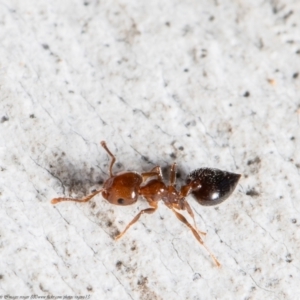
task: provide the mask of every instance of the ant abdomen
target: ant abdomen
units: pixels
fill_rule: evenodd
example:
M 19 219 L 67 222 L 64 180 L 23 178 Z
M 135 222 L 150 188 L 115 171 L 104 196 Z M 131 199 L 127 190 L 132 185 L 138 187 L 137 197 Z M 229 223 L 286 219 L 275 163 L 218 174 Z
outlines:
M 195 180 L 200 181 L 201 185 L 200 187 L 190 192 L 200 205 L 208 206 L 215 205 L 219 204 L 225 200 L 231 195 L 235 188 L 241 176 L 240 174 L 237 174 L 212 168 L 201 168 L 196 170 L 195 170 L 188 175 L 186 181 L 188 184 Z

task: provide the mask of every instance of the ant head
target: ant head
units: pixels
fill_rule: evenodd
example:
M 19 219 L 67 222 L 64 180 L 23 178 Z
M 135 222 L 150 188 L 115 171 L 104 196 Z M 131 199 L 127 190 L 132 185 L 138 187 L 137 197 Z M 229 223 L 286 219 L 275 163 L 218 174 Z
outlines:
M 125 206 L 126 205 L 130 205 L 136 202 L 138 198 L 139 194 L 139 188 L 142 181 L 142 177 L 138 173 L 132 172 L 124 172 L 111 177 L 104 182 L 102 196 L 108 201 L 113 204 Z

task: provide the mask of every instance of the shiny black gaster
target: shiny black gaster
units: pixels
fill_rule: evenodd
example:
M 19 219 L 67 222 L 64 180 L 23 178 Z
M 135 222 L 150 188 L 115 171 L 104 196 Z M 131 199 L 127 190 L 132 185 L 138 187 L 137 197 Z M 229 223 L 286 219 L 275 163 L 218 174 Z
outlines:
M 231 173 L 229 172 L 211 168 L 200 168 L 190 173 L 187 177 L 186 182 L 189 183 L 195 180 L 199 181 L 201 185 L 200 187 L 192 191 L 191 195 L 192 194 L 199 204 L 207 206 L 215 205 L 219 204 L 225 200 L 231 195 L 235 188 L 241 176 L 240 174 Z

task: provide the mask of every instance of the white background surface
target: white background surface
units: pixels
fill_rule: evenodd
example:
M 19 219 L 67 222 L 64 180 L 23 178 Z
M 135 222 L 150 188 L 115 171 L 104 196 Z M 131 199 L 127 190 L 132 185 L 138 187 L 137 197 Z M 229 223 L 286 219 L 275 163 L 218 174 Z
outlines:
M 147 1 L 7 1 L 0 1 L 0 223 L 0 295 L 23 296 L 84 297 L 92 299 L 296 299 L 300 297 L 300 216 L 300 154 L 299 150 L 300 86 L 300 1 Z M 86 204 L 62 203 L 54 207 L 49 203 L 52 198 L 65 195 L 80 197 L 101 186 L 101 182 L 107 178 L 108 156 L 98 143 L 104 139 L 119 161 L 114 171 L 129 170 L 146 171 L 158 164 L 165 169 L 176 160 L 180 173 L 179 186 L 190 171 L 206 166 L 244 174 L 234 194 L 219 207 L 201 207 L 190 197 L 189 202 L 194 210 L 199 228 L 207 232 L 206 243 L 222 264 L 222 268 L 216 268 L 204 248 L 199 245 L 189 230 L 162 204 L 154 215 L 143 216 L 119 242 L 112 239 L 147 204 L 142 200 L 130 207 L 113 207 L 99 196 Z

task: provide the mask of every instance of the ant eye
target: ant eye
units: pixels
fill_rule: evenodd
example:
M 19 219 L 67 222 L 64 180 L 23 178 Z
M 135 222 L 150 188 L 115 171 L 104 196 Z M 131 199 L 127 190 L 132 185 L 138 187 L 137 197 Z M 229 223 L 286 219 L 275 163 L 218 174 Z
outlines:
M 118 204 L 124 204 L 125 200 L 122 198 L 120 198 L 117 200 Z

